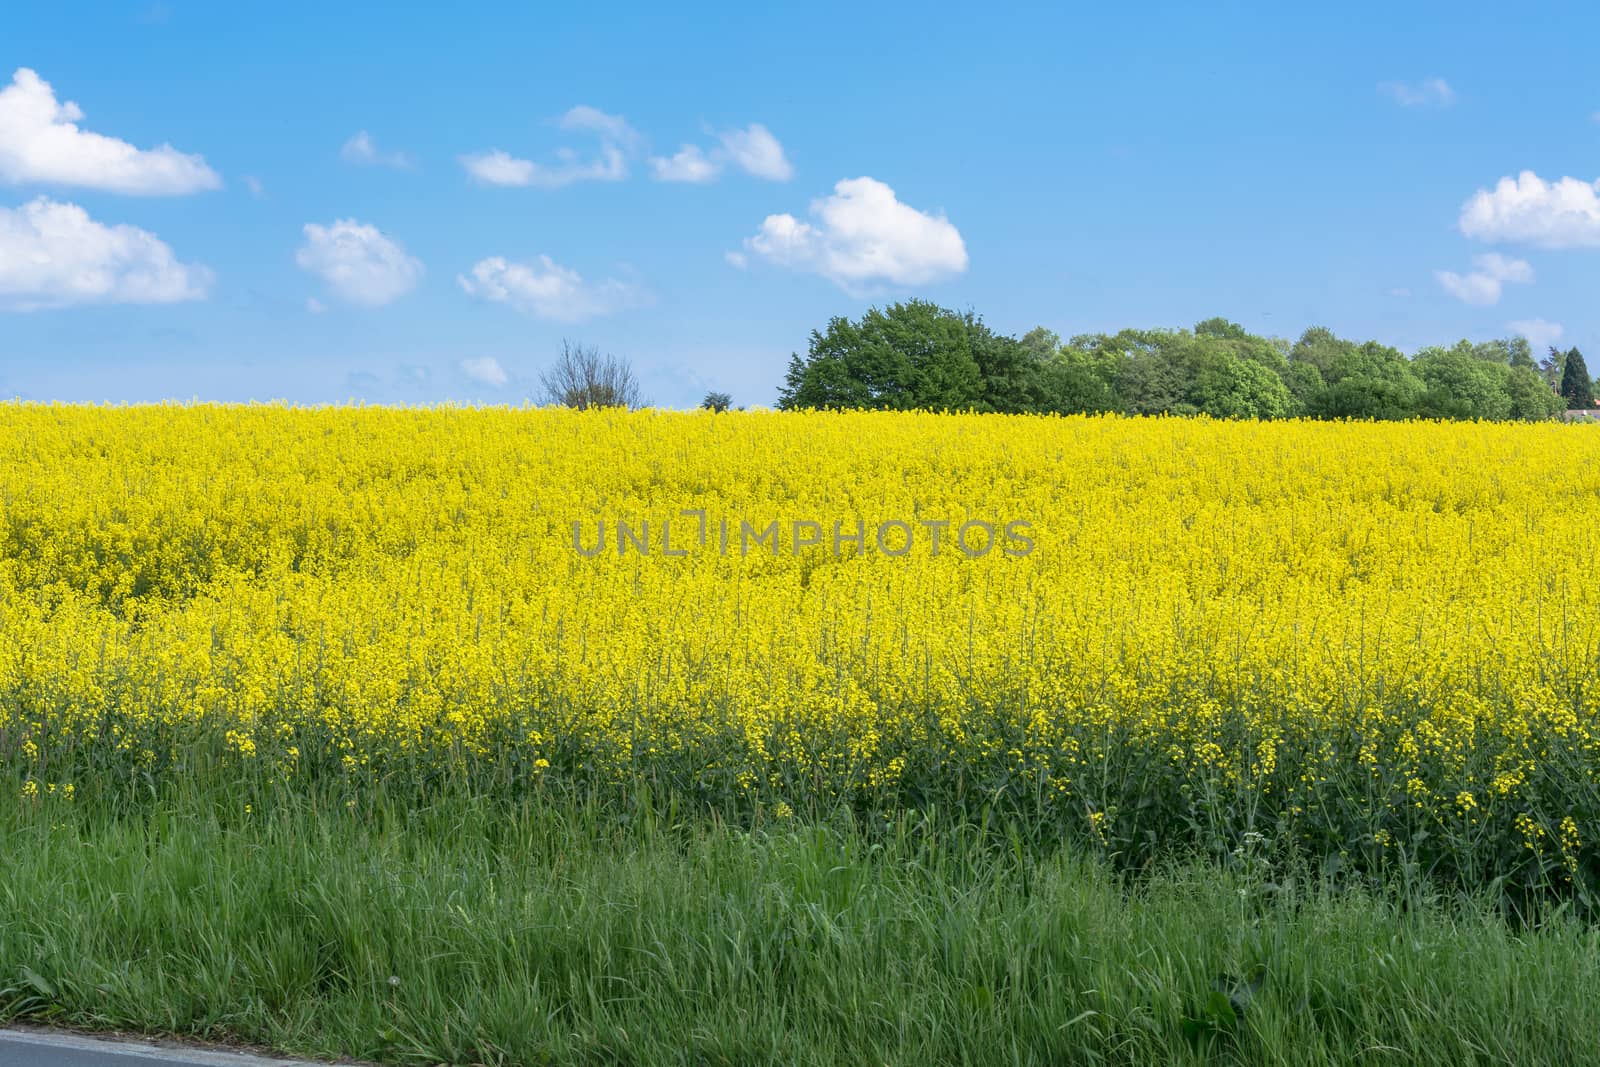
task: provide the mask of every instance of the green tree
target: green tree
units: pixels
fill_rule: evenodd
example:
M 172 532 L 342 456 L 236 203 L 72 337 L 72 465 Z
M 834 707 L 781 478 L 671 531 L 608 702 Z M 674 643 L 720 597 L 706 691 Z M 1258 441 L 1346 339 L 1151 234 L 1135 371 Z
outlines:
M 1326 387 L 1323 375 L 1318 366 L 1310 362 L 1302 362 L 1290 360 L 1282 376 L 1285 384 L 1294 400 L 1296 413 L 1305 414 L 1319 410 Z
M 700 408 L 719 413 L 727 411 L 732 406 L 732 399 L 729 393 L 713 391 L 707 393 L 701 402 Z
M 1532 346 L 1526 337 L 1518 336 L 1491 343 L 1499 344 L 1507 353 L 1506 363 L 1513 368 L 1520 368 L 1536 370 L 1537 366 L 1532 357 Z
M 1314 414 L 1330 418 L 1393 420 L 1409 419 L 1417 415 L 1426 388 L 1404 356 L 1396 349 L 1370 341 L 1336 358 L 1326 374 L 1326 385 Z
M 1062 414 L 1115 412 L 1123 409 L 1115 392 L 1090 361 L 1078 353 L 1065 352 L 1043 364 L 1041 371 L 1042 396 L 1036 411 Z
M 1474 358 L 1490 362 L 1502 363 L 1508 366 L 1535 366 L 1531 353 L 1531 345 L 1525 337 L 1518 336 L 1491 340 L 1473 345 L 1465 341 L 1458 342 L 1458 347 L 1466 347 Z
M 1205 336 L 1228 340 L 1246 340 L 1252 336 L 1240 325 L 1222 317 L 1214 317 L 1195 324 L 1194 331 L 1195 336 Z
M 1353 342 L 1340 339 L 1327 327 L 1316 326 L 1306 329 L 1290 349 L 1289 358 L 1291 362 L 1313 365 L 1321 376 L 1325 376 L 1338 358 L 1355 350 L 1356 346 Z
M 1287 417 L 1294 409 L 1294 399 L 1283 380 L 1271 370 L 1259 363 L 1222 353 L 1207 360 L 1197 376 L 1195 395 L 1196 406 L 1203 412 L 1217 417 L 1269 419 Z
M 1041 325 L 1035 327 L 1020 338 L 1019 343 L 1037 359 L 1042 361 L 1054 358 L 1061 349 L 1061 340 L 1058 334 Z
M 836 316 L 825 331 L 812 333 L 806 356 L 793 355 L 777 402 L 780 408 L 858 408 L 892 410 L 966 410 L 1012 412 L 1036 411 L 1045 400 L 1043 372 L 1048 359 L 1040 356 L 1046 339 L 1036 338 L 1033 347 L 990 330 L 974 312 L 959 313 L 919 299 L 868 310 L 858 322 Z
M 1511 402 L 1510 417 L 1514 419 L 1534 421 L 1552 418 L 1565 408 L 1565 402 L 1546 382 L 1540 373 L 1532 367 L 1512 366 L 1509 371 L 1506 382 L 1506 389 Z
M 1195 414 L 1199 410 L 1190 397 L 1193 376 L 1185 358 L 1185 338 L 1192 336 L 1183 331 L 1152 330 L 1146 331 L 1125 330 L 1106 341 L 1097 354 L 1114 368 L 1114 388 L 1127 412 L 1134 414 Z
M 982 391 L 981 377 L 961 316 L 921 301 L 911 301 L 884 309 L 872 308 L 856 323 L 842 317 L 832 319 L 825 333 L 813 331 L 807 357 L 794 356 L 778 404 L 779 408 L 964 409 L 977 407 Z
M 1587 409 L 1595 406 L 1594 384 L 1588 373 L 1582 353 L 1574 346 L 1565 354 L 1560 391 L 1568 409 Z
M 1413 361 L 1413 366 L 1426 388 L 1417 412 L 1428 417 L 1465 419 L 1502 420 L 1510 416 L 1512 404 L 1506 383 L 1511 371 L 1507 363 L 1485 357 L 1472 345 L 1464 341 L 1449 349 L 1431 348 L 1420 351 Z
M 993 333 L 974 316 L 969 314 L 962 318 L 967 327 L 967 338 L 973 358 L 977 364 L 981 385 L 979 402 L 976 406 L 981 410 L 1006 413 L 1025 413 L 1039 410 L 1044 400 L 1042 370 L 1050 356 L 1040 356 L 1038 346 L 1026 346 L 1014 338 Z

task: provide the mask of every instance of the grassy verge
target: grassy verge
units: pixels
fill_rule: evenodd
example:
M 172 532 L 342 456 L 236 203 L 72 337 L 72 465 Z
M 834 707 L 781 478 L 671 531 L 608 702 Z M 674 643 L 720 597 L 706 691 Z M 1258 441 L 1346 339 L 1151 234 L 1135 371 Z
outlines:
M 1040 855 L 916 816 L 874 831 L 785 821 L 753 830 L 567 802 L 492 805 L 460 798 L 417 810 L 351 810 L 308 800 L 226 817 L 215 803 L 176 802 L 116 816 L 65 803 L 0 808 L 0 1017 L 245 1040 L 309 1055 L 348 1055 L 393 1063 L 881 1064 L 1046 1063 L 1600 1063 L 1600 934 L 1559 911 L 1534 927 L 1512 927 L 1488 903 L 1326 888 L 1247 866 L 1179 865 L 1129 886 L 1098 861 L 1069 850 Z

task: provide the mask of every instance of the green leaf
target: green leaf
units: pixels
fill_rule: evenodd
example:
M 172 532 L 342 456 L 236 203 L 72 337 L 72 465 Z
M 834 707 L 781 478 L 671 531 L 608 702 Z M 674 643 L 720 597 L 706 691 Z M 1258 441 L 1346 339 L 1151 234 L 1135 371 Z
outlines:
M 53 1000 L 57 995 L 56 987 L 42 976 L 27 966 L 21 968 L 23 977 L 27 984 L 43 996 Z

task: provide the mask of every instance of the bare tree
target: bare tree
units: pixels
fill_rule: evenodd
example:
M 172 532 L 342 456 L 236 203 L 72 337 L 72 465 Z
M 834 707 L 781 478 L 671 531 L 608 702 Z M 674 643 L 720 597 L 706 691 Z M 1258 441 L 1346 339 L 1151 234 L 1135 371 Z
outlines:
M 635 409 L 644 405 L 639 384 L 627 360 L 601 354 L 597 348 L 571 344 L 563 339 L 561 355 L 552 368 L 540 375 L 545 402 L 585 410 L 591 408 L 623 407 Z

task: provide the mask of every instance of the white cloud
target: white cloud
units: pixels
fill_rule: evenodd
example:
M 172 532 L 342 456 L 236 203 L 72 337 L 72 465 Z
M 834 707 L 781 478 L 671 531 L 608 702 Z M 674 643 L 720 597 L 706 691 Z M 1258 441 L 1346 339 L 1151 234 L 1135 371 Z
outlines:
M 729 264 L 737 269 L 745 269 L 748 264 L 747 257 L 742 253 L 737 251 L 729 250 L 724 253 L 724 258 Z
M 358 165 L 384 166 L 399 169 L 408 169 L 414 165 L 410 156 L 403 152 L 384 152 L 379 149 L 375 141 L 366 130 L 361 130 L 344 143 L 339 154 L 344 161 Z
M 183 154 L 166 143 L 145 151 L 121 140 L 84 130 L 76 124 L 85 116 L 75 102 L 57 102 L 52 87 L 29 68 L 18 68 L 10 85 L 0 91 L 0 180 L 11 184 L 38 183 L 78 186 L 131 195 L 181 195 L 221 187 L 221 179 L 199 155 Z
M 1466 303 L 1486 306 L 1498 303 L 1505 283 L 1529 284 L 1534 280 L 1533 268 L 1524 260 L 1507 258 L 1495 252 L 1473 257 L 1474 270 L 1464 275 L 1449 271 L 1436 271 L 1435 275 L 1440 284 L 1447 292 Z
M 312 314 L 319 314 L 323 313 L 327 310 L 326 306 L 321 301 L 314 297 L 311 297 L 306 300 L 306 310 Z
M 549 189 L 558 188 L 581 181 L 617 181 L 626 178 L 628 172 L 625 155 L 614 145 L 602 145 L 596 156 L 588 160 L 579 159 L 571 149 L 558 149 L 556 164 L 543 164 L 513 157 L 498 148 L 488 152 L 461 156 L 459 161 L 472 176 L 488 184 L 508 186 L 533 186 Z
M 246 175 L 242 177 L 242 181 L 251 196 L 256 199 L 263 199 L 265 195 L 264 185 L 257 177 Z
M 19 311 L 92 303 L 160 304 L 199 299 L 205 296 L 214 278 L 208 268 L 178 262 L 169 246 L 147 231 L 126 225 L 107 226 L 94 221 L 82 207 L 41 197 L 14 209 L 0 208 L 0 307 Z
M 413 289 L 424 272 L 419 260 L 407 254 L 402 246 L 372 226 L 348 218 L 328 225 L 308 224 L 304 227 L 306 242 L 297 252 L 296 261 L 301 268 L 320 277 L 336 295 L 349 302 L 371 306 L 387 304 Z
M 523 186 L 531 184 L 534 166 L 532 162 L 515 158 L 500 149 L 494 149 L 488 152 L 460 156 L 459 160 L 471 176 L 487 184 L 509 186 Z
M 925 214 L 899 201 L 892 187 L 868 177 L 838 181 L 833 195 L 815 200 L 809 207 L 816 225 L 785 214 L 767 216 L 757 234 L 745 240 L 746 248 L 777 264 L 823 275 L 852 292 L 874 283 L 919 284 L 966 271 L 968 256 L 960 232 L 942 215 Z
M 732 165 L 752 175 L 774 181 L 788 181 L 793 175 L 793 167 L 786 157 L 781 145 L 765 126 L 755 123 L 745 128 L 725 131 L 718 135 L 719 145 L 708 152 L 696 145 L 684 144 L 673 157 L 652 157 L 650 161 L 656 179 L 662 181 L 705 183 L 718 178 L 727 166 Z
M 492 357 L 462 359 L 460 366 L 466 376 L 476 382 L 501 389 L 509 383 L 509 376 L 497 359 Z
M 779 142 L 764 125 L 755 123 L 742 130 L 727 131 L 720 135 L 722 146 L 734 165 L 754 176 L 775 181 L 786 181 L 793 177 L 793 168 Z
M 559 127 L 566 130 L 589 131 L 600 135 L 603 140 L 615 143 L 627 148 L 637 147 L 641 140 L 640 136 L 621 116 L 611 115 L 586 105 L 579 105 L 572 108 L 556 122 Z
M 471 277 L 458 276 L 458 282 L 468 294 L 488 301 L 505 303 L 541 318 L 563 321 L 576 321 L 612 313 L 640 303 L 643 297 L 634 286 L 612 279 L 599 283 L 588 283 L 575 271 L 557 264 L 548 255 L 540 255 L 536 264 L 517 263 L 498 256 L 481 260 L 472 268 Z
M 627 156 L 639 146 L 641 138 L 622 117 L 611 115 L 582 104 L 569 110 L 556 123 L 563 130 L 596 133 L 602 142 L 593 157 L 584 158 L 571 148 L 557 149 L 555 163 L 541 163 L 515 157 L 498 148 L 459 156 L 459 161 L 472 177 L 487 184 L 506 186 L 531 186 L 552 189 L 583 181 L 620 181 L 628 176 Z
M 1389 289 L 1389 296 L 1397 298 L 1409 298 L 1412 294 L 1411 289 L 1402 287 L 1397 287 Z
M 698 146 L 686 143 L 672 157 L 653 157 L 649 160 L 656 181 L 702 183 L 711 181 L 718 177 L 722 170 L 721 162 L 710 157 Z
M 1447 107 L 1456 100 L 1455 92 L 1444 79 L 1435 77 L 1415 84 L 1392 81 L 1381 82 L 1378 86 L 1379 92 L 1390 97 L 1403 106 L 1410 107 L 1435 106 Z
M 1527 339 L 1531 347 L 1538 351 L 1558 342 L 1564 336 L 1564 328 L 1561 324 L 1548 322 L 1539 317 L 1531 320 L 1521 320 L 1510 322 L 1507 327 Z
M 1521 242 L 1547 248 L 1600 247 L 1600 180 L 1592 183 L 1568 176 L 1549 183 L 1526 169 L 1516 178 L 1502 177 L 1493 190 L 1480 189 L 1463 205 L 1458 224 L 1463 235 L 1486 241 Z

